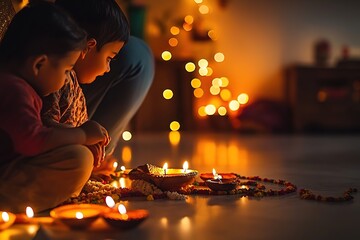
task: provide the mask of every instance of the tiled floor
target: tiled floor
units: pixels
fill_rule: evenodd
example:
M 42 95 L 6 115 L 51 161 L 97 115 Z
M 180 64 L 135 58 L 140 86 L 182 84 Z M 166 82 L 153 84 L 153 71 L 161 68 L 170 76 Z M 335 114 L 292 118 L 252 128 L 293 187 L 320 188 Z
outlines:
M 103 222 L 97 222 L 92 228 L 85 231 L 70 231 L 64 226 L 43 227 L 35 239 L 175 239 L 360 239 L 360 232 L 358 231 L 360 211 L 360 193 L 354 194 L 354 201 L 343 203 L 324 203 L 300 200 L 297 193 L 279 197 L 268 197 L 257 199 L 236 195 L 218 196 L 191 196 L 185 201 L 158 200 L 152 201 L 135 200 L 126 202 L 129 209 L 142 208 L 149 210 L 151 216 L 138 228 L 128 231 L 118 231 L 107 228 Z M 171 168 L 181 168 L 184 161 L 188 161 L 191 169 L 195 169 L 200 172 L 211 172 L 213 167 L 219 172 L 233 172 L 248 176 L 256 176 L 287 180 L 301 188 L 308 188 L 319 194 L 339 196 L 350 187 L 360 188 L 360 135 L 291 135 L 245 135 L 224 133 L 212 134 L 182 134 L 178 145 L 170 144 L 168 134 L 163 134 L 154 134 L 134 135 L 132 140 L 115 153 L 122 159 L 119 164 L 131 168 L 147 163 L 162 166 L 166 161 Z M 0 233 L 0 239 L 30 239 L 36 234 L 27 232 L 29 227 L 17 226 Z M 38 229 L 35 225 L 33 232 Z

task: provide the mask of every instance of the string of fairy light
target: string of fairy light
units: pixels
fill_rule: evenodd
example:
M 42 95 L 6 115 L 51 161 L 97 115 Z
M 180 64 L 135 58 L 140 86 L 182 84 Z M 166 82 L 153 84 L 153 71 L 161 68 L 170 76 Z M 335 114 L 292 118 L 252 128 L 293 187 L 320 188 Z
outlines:
M 221 52 L 216 52 L 212 57 L 212 59 L 201 58 L 196 62 L 187 62 L 184 67 L 187 72 L 196 72 L 198 76 L 192 79 L 190 83 L 193 89 L 194 98 L 201 100 L 206 95 L 207 91 L 213 96 L 207 104 L 203 104 L 197 108 L 197 114 L 200 119 L 208 116 L 215 115 L 225 116 L 232 112 L 238 111 L 241 105 L 248 103 L 250 97 L 245 93 L 241 93 L 234 97 L 234 96 L 229 88 L 230 81 L 227 77 L 223 76 L 216 77 L 216 74 L 211 66 L 213 64 L 219 64 L 224 62 L 226 56 Z M 184 32 L 189 32 L 193 30 L 193 25 L 195 21 L 194 17 L 191 15 L 186 15 L 182 24 L 182 26 L 171 26 L 169 30 L 172 36 L 169 38 L 168 43 L 170 48 L 176 48 L 179 43 L 178 36 Z M 206 4 L 204 0 L 193 0 L 197 5 L 199 13 L 203 15 L 210 14 L 210 7 Z M 164 50 L 161 55 L 161 58 L 165 61 L 170 61 L 172 58 L 172 50 Z M 218 36 L 213 28 L 207 32 L 207 34 L 210 40 L 214 41 L 218 40 Z M 174 94 L 171 89 L 165 89 L 163 92 L 163 96 L 166 100 L 170 100 Z M 172 127 L 180 128 L 180 124 L 176 121 L 173 121 L 170 125 L 170 131 L 178 131 Z M 211 85 L 208 89 L 204 89 L 204 81 L 208 81 L 211 80 Z M 212 98 L 217 96 L 217 99 Z
M 246 93 L 234 94 L 229 88 L 231 82 L 229 78 L 225 76 L 220 76 L 214 71 L 212 66 L 216 64 L 222 64 L 225 60 L 225 56 L 223 52 L 219 51 L 213 54 L 210 58 L 201 57 L 195 61 L 185 63 L 184 68 L 188 73 L 195 73 L 195 77 L 189 81 L 193 90 L 193 94 L 196 100 L 194 104 L 195 108 L 196 117 L 202 119 L 214 115 L 225 116 L 234 114 L 244 105 L 248 103 L 249 97 Z M 169 38 L 161 54 L 162 61 L 171 61 L 174 50 L 178 47 L 181 35 L 193 31 L 196 20 L 194 16 L 189 14 L 183 17 L 182 23 L 170 26 L 168 30 L 170 33 Z M 179 121 L 174 120 L 169 124 L 170 132 L 169 139 L 175 146 L 180 140 L 180 136 L 179 132 L 181 126 Z M 197 7 L 199 14 L 209 16 L 211 13 L 211 7 L 203 0 L 193 0 Z M 209 29 L 206 34 L 210 41 L 217 41 L 219 37 L 217 33 L 214 29 Z M 171 100 L 176 93 L 171 89 L 164 89 L 162 93 L 165 100 Z M 128 141 L 133 137 L 130 131 L 124 131 L 122 135 L 123 140 Z

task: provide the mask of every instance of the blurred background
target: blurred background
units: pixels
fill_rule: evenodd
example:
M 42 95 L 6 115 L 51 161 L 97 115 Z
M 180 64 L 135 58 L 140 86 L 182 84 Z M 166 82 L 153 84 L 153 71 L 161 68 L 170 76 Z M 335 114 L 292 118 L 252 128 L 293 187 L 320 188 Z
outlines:
M 123 9 L 128 15 L 132 29 L 132 34 L 145 40 L 153 51 L 156 61 L 156 72 L 154 82 L 143 104 L 129 126 L 132 132 L 175 131 L 236 131 L 250 133 L 339 133 L 360 133 L 360 32 L 358 28 L 360 3 L 356 1 L 319 0 L 307 1 L 285 0 L 258 0 L 254 1 L 238 0 L 118 0 Z

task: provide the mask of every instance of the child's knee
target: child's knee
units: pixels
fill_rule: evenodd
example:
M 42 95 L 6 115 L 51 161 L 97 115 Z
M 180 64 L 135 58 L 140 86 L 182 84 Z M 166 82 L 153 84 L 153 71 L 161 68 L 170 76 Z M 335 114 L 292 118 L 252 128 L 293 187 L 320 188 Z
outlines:
M 72 146 L 71 146 L 68 153 L 69 155 L 69 159 L 71 159 L 71 164 L 74 169 L 81 169 L 85 171 L 92 171 L 94 160 L 93 154 L 92 153 L 88 147 L 81 145 L 74 145 Z

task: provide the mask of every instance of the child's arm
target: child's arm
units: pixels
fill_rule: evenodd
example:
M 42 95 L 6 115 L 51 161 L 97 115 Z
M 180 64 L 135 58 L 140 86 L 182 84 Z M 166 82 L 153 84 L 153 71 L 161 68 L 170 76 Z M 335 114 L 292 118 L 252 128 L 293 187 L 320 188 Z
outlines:
M 45 152 L 54 148 L 66 145 L 72 144 L 76 144 L 91 145 L 96 144 L 100 142 L 107 142 L 108 137 L 107 132 L 101 125 L 94 121 L 88 121 L 79 127 L 73 128 L 54 128 L 44 143 L 42 150 Z

